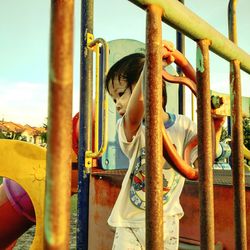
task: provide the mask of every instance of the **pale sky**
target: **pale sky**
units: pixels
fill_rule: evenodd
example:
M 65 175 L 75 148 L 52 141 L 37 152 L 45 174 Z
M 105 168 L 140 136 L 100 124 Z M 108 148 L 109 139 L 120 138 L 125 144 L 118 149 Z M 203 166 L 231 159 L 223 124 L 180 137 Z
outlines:
M 27 123 L 33 126 L 38 126 L 43 124 L 47 115 L 48 83 L 48 66 L 50 11 L 50 0 L 0 0 L 0 118 L 7 121 L 11 120 L 23 124 Z M 145 12 L 140 9 L 127 0 L 96 0 L 94 3 L 94 38 L 101 37 L 108 41 L 123 38 L 128 38 L 145 42 Z M 218 1 L 214 0 L 208 1 L 186 0 L 185 5 L 209 23 L 221 33 L 227 36 L 227 7 L 228 1 Z M 249 18 L 250 0 L 240 0 L 238 3 L 237 19 L 238 23 L 238 45 L 247 52 L 250 53 L 250 22 Z M 219 92 L 229 92 L 228 77 L 228 63 L 224 61 L 211 53 L 211 88 Z M 80 17 L 80 0 L 75 0 L 75 29 L 74 56 L 75 60 L 74 67 L 74 87 L 73 114 L 79 110 L 78 104 L 79 76 L 80 37 L 79 33 Z M 192 40 L 186 38 L 186 56 L 195 68 L 195 58 L 196 46 Z M 246 74 L 242 72 L 242 91 L 246 96 L 250 96 L 250 77 Z M 170 27 L 163 25 L 163 38 L 175 42 L 175 31 Z

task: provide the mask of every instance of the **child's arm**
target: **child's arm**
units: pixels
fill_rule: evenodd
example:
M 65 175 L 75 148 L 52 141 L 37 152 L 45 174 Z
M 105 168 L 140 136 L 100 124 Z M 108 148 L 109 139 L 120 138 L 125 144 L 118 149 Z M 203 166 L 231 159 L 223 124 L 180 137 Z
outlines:
M 136 133 L 140 125 L 143 118 L 144 112 L 144 104 L 143 99 L 142 84 L 144 72 L 144 68 L 143 70 L 140 77 L 133 90 L 127 107 L 126 112 L 124 115 L 124 129 L 126 137 L 128 142 L 132 141 L 133 137 Z
M 135 135 L 140 125 L 144 115 L 144 110 L 143 91 L 144 71 L 144 67 L 143 70 L 138 81 L 135 86 L 130 98 L 124 117 L 124 128 L 127 141 L 132 141 L 133 136 Z M 163 66 L 167 65 L 173 62 L 174 58 L 171 54 L 176 51 L 172 48 L 174 47 L 172 43 L 168 41 L 163 41 L 162 45 L 163 47 L 162 53 L 163 62 Z

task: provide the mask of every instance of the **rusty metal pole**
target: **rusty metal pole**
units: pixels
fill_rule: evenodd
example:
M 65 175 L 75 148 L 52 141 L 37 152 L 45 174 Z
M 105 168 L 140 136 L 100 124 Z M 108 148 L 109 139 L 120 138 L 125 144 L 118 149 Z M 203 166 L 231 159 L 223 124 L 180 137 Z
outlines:
M 231 129 L 232 141 L 231 148 L 232 146 L 232 172 L 233 176 L 234 196 L 234 211 L 235 233 L 235 249 L 247 249 L 246 209 L 245 186 L 244 160 L 243 149 L 243 134 L 242 111 L 241 86 L 240 71 L 240 63 L 237 59 L 230 62 L 230 85 L 231 107 L 231 113 L 232 125 Z M 237 44 L 237 31 L 236 12 L 237 0 L 230 0 L 228 7 L 228 24 L 229 36 L 230 40 Z
M 244 158 L 243 149 L 243 134 L 242 111 L 241 86 L 240 73 L 240 65 L 239 61 L 235 60 L 231 62 L 230 75 L 231 102 L 231 109 L 232 129 L 231 127 L 232 140 L 231 144 L 232 150 L 232 170 L 233 176 L 234 198 L 234 210 L 235 232 L 235 249 L 247 250 L 247 248 L 246 209 L 245 184 Z
M 198 151 L 199 173 L 199 182 L 200 204 L 200 232 L 201 250 L 214 250 L 214 211 L 213 188 L 213 158 L 212 145 L 213 143 L 212 136 L 211 110 L 210 91 L 209 50 L 210 40 L 201 40 L 197 42 L 197 66 L 196 64 L 197 72 L 197 101 L 198 123 Z
M 237 0 L 231 0 L 229 1 L 228 10 L 228 23 L 229 39 L 237 45 L 238 41 L 237 40 L 237 27 L 236 14 Z
M 155 250 L 163 249 L 163 192 L 162 167 L 162 133 L 161 129 L 162 125 L 162 51 L 162 38 L 161 15 L 162 11 L 158 6 L 150 5 L 147 10 L 146 45 L 146 111 L 145 109 L 146 117 L 146 249 Z
M 69 249 L 70 207 L 71 185 L 71 167 L 72 133 L 72 96 L 73 74 L 73 18 L 74 0 L 64 1 L 54 0 L 51 4 L 51 30 L 50 53 L 49 88 L 49 106 L 48 129 L 48 139 L 46 188 L 45 207 L 45 218 L 44 245 L 45 249 Z

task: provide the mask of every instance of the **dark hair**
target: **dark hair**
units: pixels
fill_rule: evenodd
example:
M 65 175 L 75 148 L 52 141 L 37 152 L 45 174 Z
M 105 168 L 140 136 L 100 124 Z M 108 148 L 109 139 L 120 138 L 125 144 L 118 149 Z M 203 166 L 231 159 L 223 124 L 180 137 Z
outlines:
M 132 90 L 132 86 L 138 82 L 141 72 L 142 72 L 145 61 L 145 55 L 141 53 L 135 53 L 124 57 L 115 63 L 109 70 L 105 80 L 105 87 L 109 93 L 109 86 L 110 80 L 112 83 L 114 87 L 114 80 L 118 78 L 118 81 L 125 80 L 127 83 L 127 88 L 130 88 L 131 92 Z M 166 86 L 165 81 L 162 81 L 163 85 L 162 98 L 163 98 L 162 102 L 162 106 L 164 110 L 167 102 L 167 97 Z

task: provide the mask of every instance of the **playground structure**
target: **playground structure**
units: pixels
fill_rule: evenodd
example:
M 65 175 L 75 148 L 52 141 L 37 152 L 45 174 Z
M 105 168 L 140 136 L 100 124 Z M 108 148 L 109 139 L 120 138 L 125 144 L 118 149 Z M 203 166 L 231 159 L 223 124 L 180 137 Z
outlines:
M 246 206 L 249 206 L 249 182 L 246 176 L 246 191 L 243 158 L 242 121 L 240 81 L 239 68 L 250 74 L 250 56 L 203 21 L 179 2 L 170 0 L 160 1 L 134 1 L 133 2 L 147 11 L 147 40 L 145 49 L 148 60 L 156 62 L 160 60 L 160 47 L 155 44 L 161 44 L 161 18 L 170 25 L 197 42 L 197 57 L 202 65 L 204 70 L 197 69 L 198 136 L 199 158 L 204 164 L 199 170 L 199 182 L 205 184 L 198 187 L 196 182 L 188 182 L 184 190 L 183 204 L 189 204 L 184 209 L 185 215 L 181 229 L 182 240 L 193 245 L 200 245 L 201 249 L 214 249 L 215 245 L 229 249 L 234 246 L 245 249 L 250 245 L 246 229 L 250 227 L 246 214 Z M 1 158 L 0 175 L 13 180 L 20 184 L 27 193 L 34 207 L 36 218 L 36 234 L 31 249 L 68 249 L 69 239 L 69 212 L 71 182 L 72 136 L 70 132 L 72 127 L 71 105 L 72 101 L 72 60 L 73 0 L 66 3 L 58 2 L 52 2 L 51 63 L 50 93 L 49 132 L 48 151 L 22 142 L 0 140 Z M 110 249 L 114 233 L 107 228 L 106 219 L 119 191 L 121 180 L 126 170 L 104 170 L 99 166 L 111 165 L 118 169 L 123 167 L 109 162 L 114 157 L 105 155 L 100 161 L 96 159 L 105 152 L 107 140 L 106 128 L 102 128 L 103 143 L 98 142 L 100 118 L 97 106 L 107 106 L 96 102 L 95 107 L 96 118 L 92 119 L 92 81 L 92 54 L 101 52 L 96 61 L 100 56 L 101 65 L 107 64 L 106 46 L 102 39 L 94 39 L 92 33 L 93 25 L 91 17 L 93 13 L 91 1 L 82 1 L 82 31 L 85 35 L 82 47 L 82 58 L 81 62 L 82 76 L 80 103 L 79 128 L 78 157 L 78 231 L 77 239 L 78 249 Z M 211 50 L 231 63 L 232 107 L 232 157 L 233 175 L 233 187 L 231 181 L 222 187 L 213 182 L 211 130 L 209 126 L 211 122 L 210 90 L 209 84 L 209 50 Z M 1 241 L 4 247 L 10 246 L 25 230 L 33 224 L 32 219 L 23 214 L 17 213 L 9 199 L 2 197 L 8 209 L 3 209 L 0 201 L 0 218 L 6 218 L 6 227 L 0 227 L 1 236 L 6 239 L 6 245 Z M 158 213 L 151 212 L 149 216 L 154 223 L 147 222 L 150 237 L 148 249 L 162 249 L 162 243 L 158 240 L 163 231 L 158 226 L 163 218 L 155 217 Z M 222 217 L 224 211 L 218 210 L 230 199 L 230 208 L 224 218 L 235 218 L 234 226 L 235 230 L 235 236 L 233 241 L 233 231 L 230 222 L 231 232 L 217 226 L 224 223 Z M 185 230 L 190 223 L 189 219 L 195 218 L 201 221 L 200 234 L 196 223 L 191 223 L 193 229 Z M 154 104 L 159 106 L 156 95 L 147 101 L 147 106 Z M 153 211 L 161 211 L 161 204 L 149 204 Z M 154 121 L 161 125 L 160 120 L 149 111 L 147 115 Z M 105 100 L 105 92 L 100 85 L 100 98 Z M 233 195 L 235 202 L 235 217 L 228 212 L 233 209 Z M 235 42 L 236 35 L 234 28 L 229 38 Z M 146 69 L 153 77 L 162 73 Z M 19 232 L 11 226 L 10 220 L 18 225 Z M 93 129 L 95 141 L 92 143 L 92 123 L 96 125 Z M 162 127 L 153 128 L 149 123 L 146 129 L 158 130 Z M 102 78 L 105 74 L 106 70 L 105 66 L 101 66 Z M 229 8 L 235 8 L 235 1 L 230 1 Z M 107 116 L 104 110 L 103 115 L 103 124 Z M 156 168 L 157 173 L 161 176 L 161 168 Z M 152 88 L 160 88 L 151 81 Z M 198 205 L 198 191 L 202 202 Z M 229 195 L 225 201 L 223 199 L 225 192 Z M 245 156 L 249 158 L 249 151 L 245 150 Z M 230 21 L 235 18 L 232 10 Z M 229 27 L 234 27 L 235 23 L 231 23 Z M 158 162 L 153 157 L 151 162 Z M 223 221 L 215 223 L 218 218 Z M 59 9 L 63 15 L 63 19 L 59 13 Z M 152 136 L 152 140 L 160 139 Z M 149 58 L 148 54 L 156 55 Z M 1 211 L 8 212 L 6 216 Z M 221 245 L 216 243 L 221 240 Z M 120 158 L 122 156 L 115 151 Z M 62 136 L 65 141 L 60 140 Z M 213 207 L 215 203 L 215 214 Z M 199 23 L 199 27 L 194 26 Z M 160 152 L 160 148 L 155 151 Z

